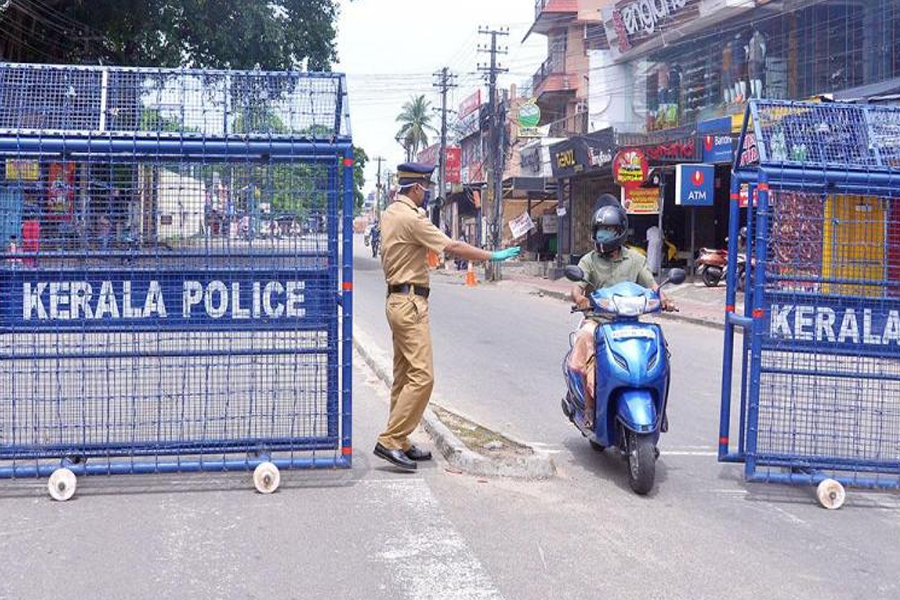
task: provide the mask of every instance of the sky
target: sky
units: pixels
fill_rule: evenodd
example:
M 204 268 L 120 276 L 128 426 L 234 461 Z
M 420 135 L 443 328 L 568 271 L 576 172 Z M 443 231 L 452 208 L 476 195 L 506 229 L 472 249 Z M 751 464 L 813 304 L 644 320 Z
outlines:
M 393 171 L 405 159 L 403 150 L 394 138 L 400 126 L 395 120 L 404 102 L 414 95 L 425 94 L 435 107 L 440 108 L 440 96 L 432 84 L 437 80 L 432 75 L 446 65 L 457 77 L 458 87 L 448 93 L 448 108 L 457 109 L 460 101 L 485 84 L 476 65 L 489 63 L 489 53 L 478 53 L 478 45 L 490 44 L 489 36 L 478 34 L 479 26 L 497 28 L 508 27 L 510 35 L 499 43 L 509 46 L 509 54 L 498 59 L 511 72 L 499 80 L 504 87 L 528 81 L 546 57 L 546 37 L 532 34 L 524 45 L 521 41 L 534 19 L 534 0 L 339 0 L 340 8 L 337 43 L 338 61 L 333 70 L 348 74 L 352 132 L 355 145 L 363 147 L 370 159 L 366 172 L 366 192 L 374 190 L 377 170 L 376 155 L 386 158 L 381 169 Z M 439 127 L 440 115 L 435 111 L 433 123 Z

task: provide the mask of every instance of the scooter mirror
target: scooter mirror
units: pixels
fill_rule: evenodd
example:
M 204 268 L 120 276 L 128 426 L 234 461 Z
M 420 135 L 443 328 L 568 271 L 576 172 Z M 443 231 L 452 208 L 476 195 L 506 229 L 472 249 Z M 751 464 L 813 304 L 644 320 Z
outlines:
M 685 282 L 686 278 L 686 272 L 682 269 L 678 268 L 674 268 L 669 272 L 669 276 L 666 282 L 672 284 L 679 285 Z
M 569 280 L 575 282 L 579 282 L 584 281 L 584 272 L 580 267 L 576 266 L 566 266 L 564 269 L 564 276 Z

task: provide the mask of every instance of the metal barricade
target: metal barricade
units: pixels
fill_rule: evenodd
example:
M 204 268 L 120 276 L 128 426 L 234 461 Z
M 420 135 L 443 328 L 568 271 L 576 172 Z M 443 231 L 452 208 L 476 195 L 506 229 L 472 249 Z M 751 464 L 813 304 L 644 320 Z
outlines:
M 346 85 L 342 75 L 289 72 L 249 72 L 0 64 L 0 154 L 5 166 L 0 191 L 2 258 L 0 262 L 0 477 L 44 476 L 63 466 L 75 474 L 96 474 L 254 469 L 258 467 L 348 467 L 351 460 L 351 362 L 353 162 Z
M 721 461 L 744 462 L 747 480 L 815 485 L 832 479 L 842 484 L 883 488 L 900 488 L 900 109 L 857 105 L 756 101 L 748 108 L 733 173 L 729 256 L 737 255 L 742 218 L 740 197 L 756 199 L 747 203 L 748 258 L 743 314 L 736 310 L 736 261 L 729 261 L 719 455 Z M 738 440 L 729 439 L 732 427 L 738 428 Z M 734 369 L 734 353 L 739 353 L 739 370 Z

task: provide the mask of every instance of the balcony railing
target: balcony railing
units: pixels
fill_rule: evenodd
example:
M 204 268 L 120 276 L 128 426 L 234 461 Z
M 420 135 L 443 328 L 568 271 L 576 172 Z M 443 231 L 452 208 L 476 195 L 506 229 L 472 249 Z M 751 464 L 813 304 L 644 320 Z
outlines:
M 539 92 L 539 88 L 546 80 L 550 75 L 564 75 L 566 72 L 566 57 L 564 52 L 554 52 L 543 62 L 533 76 L 532 81 L 532 87 L 536 94 Z

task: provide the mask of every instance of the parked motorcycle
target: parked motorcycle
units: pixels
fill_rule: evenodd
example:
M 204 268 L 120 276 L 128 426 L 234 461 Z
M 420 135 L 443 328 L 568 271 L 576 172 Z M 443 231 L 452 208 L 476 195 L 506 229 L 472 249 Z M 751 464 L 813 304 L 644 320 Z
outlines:
M 641 495 L 649 493 L 654 483 L 660 433 L 664 430 L 665 412 L 669 388 L 670 372 L 667 345 L 659 324 L 640 322 L 640 315 L 659 312 L 663 307 L 659 294 L 635 283 L 626 282 L 595 291 L 589 295 L 590 309 L 572 308 L 572 312 L 590 313 L 609 318 L 596 328 L 596 370 L 595 411 L 592 427 L 586 426 L 584 376 L 569 367 L 569 356 L 574 345 L 574 334 L 570 341 L 570 350 L 562 364 L 568 392 L 562 401 L 562 411 L 599 452 L 614 446 L 627 458 L 629 483 L 634 492 Z M 577 282 L 585 281 L 583 272 L 577 265 L 565 268 L 565 278 Z M 673 269 L 663 285 L 684 283 L 686 275 L 682 269 Z
M 715 287 L 724 279 L 727 272 L 728 258 L 728 251 L 724 249 L 700 248 L 695 264 L 695 271 L 700 275 L 702 280 L 707 287 Z M 744 280 L 744 274 L 746 267 L 746 253 L 739 251 L 737 258 L 738 289 L 742 287 Z M 739 248 L 743 248 L 746 237 L 746 226 L 740 230 L 740 237 Z

